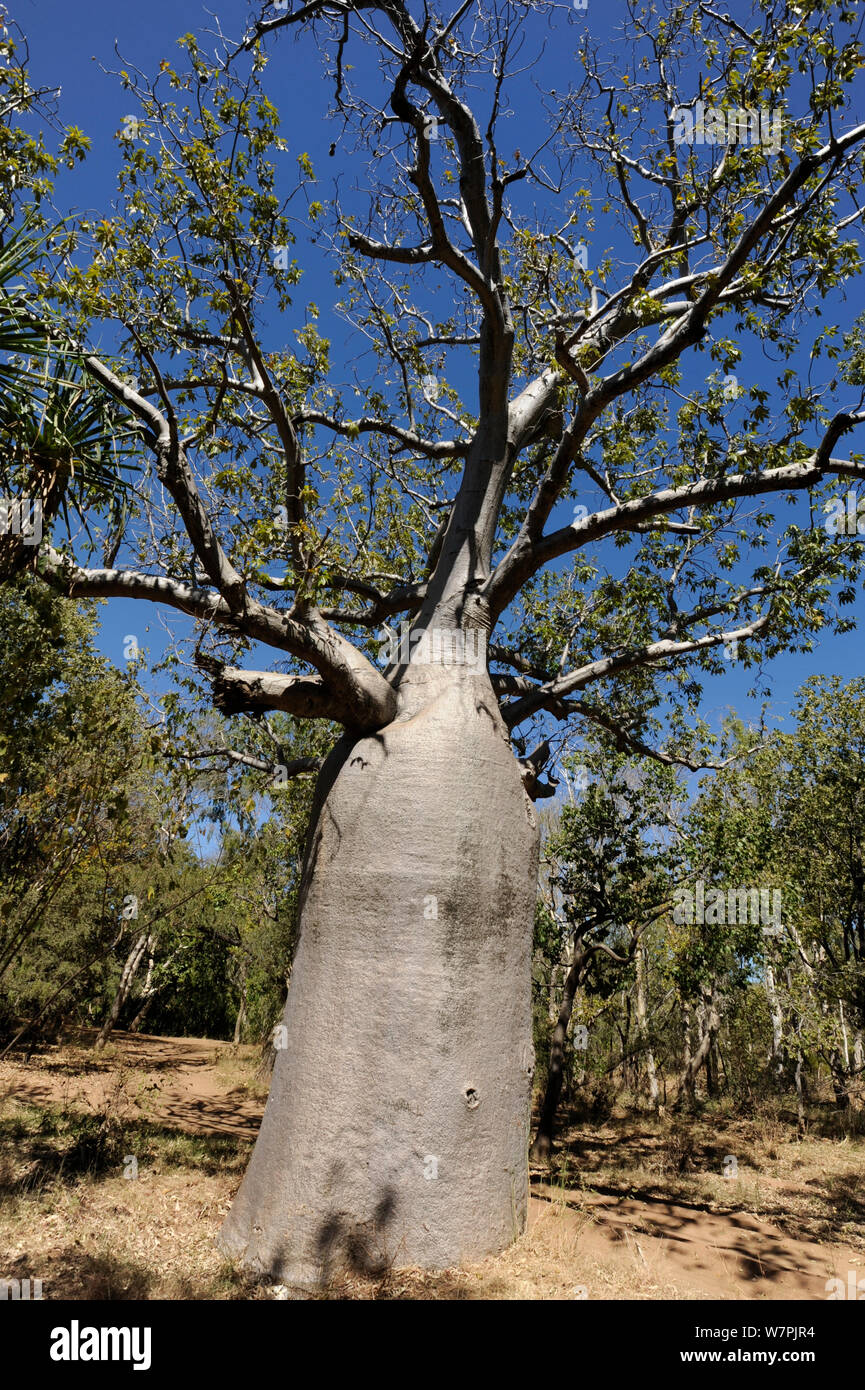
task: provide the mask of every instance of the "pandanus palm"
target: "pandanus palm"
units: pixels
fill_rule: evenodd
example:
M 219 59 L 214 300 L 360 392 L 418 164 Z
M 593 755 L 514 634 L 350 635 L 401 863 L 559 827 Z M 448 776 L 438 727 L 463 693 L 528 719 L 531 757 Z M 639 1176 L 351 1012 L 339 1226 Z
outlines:
M 127 450 L 134 431 L 119 417 L 116 404 L 86 378 L 79 352 L 58 326 L 50 324 L 31 310 L 26 284 L 43 251 L 44 238 L 26 224 L 0 242 L 0 573 L 0 582 L 34 564 L 42 528 L 68 506 L 79 512 L 96 505 L 118 514 L 125 506 Z

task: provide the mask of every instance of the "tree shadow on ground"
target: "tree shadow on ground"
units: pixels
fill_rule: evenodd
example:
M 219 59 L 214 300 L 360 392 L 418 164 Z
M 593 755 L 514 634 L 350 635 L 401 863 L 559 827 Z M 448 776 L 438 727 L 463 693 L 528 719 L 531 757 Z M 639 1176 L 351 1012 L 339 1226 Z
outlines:
M 612 1248 L 637 1248 L 644 1268 L 663 1252 L 669 1264 L 685 1278 L 732 1281 L 732 1288 L 782 1283 L 790 1296 L 823 1297 L 829 1265 L 819 1250 L 745 1212 L 717 1211 L 701 1203 L 641 1196 L 628 1201 L 612 1191 L 596 1187 L 591 1194 L 565 1194 L 536 1185 L 533 1196 L 572 1211 L 583 1223 L 590 1222 Z M 646 1256 L 638 1242 L 647 1238 L 656 1243 Z M 747 1295 L 759 1297 L 759 1289 Z
M 135 1119 L 116 1120 L 107 1112 L 68 1111 L 61 1115 L 53 1110 L 41 1112 L 33 1123 L 31 1106 L 31 1118 L 19 1115 L 0 1118 L 0 1197 L 12 1198 L 29 1195 L 56 1183 L 71 1184 L 83 1177 L 96 1181 L 122 1177 L 128 1170 L 127 1157 L 134 1157 L 139 1168 L 164 1166 L 210 1176 L 233 1171 L 241 1173 L 249 1154 L 250 1140 L 223 1134 L 191 1134 L 179 1128 Z
M 52 1254 L 50 1270 L 47 1276 L 44 1269 L 31 1268 L 28 1260 L 23 1256 L 12 1262 L 12 1278 L 40 1278 L 42 1285 L 42 1297 L 52 1299 L 72 1297 L 76 1300 L 113 1301 L 134 1301 L 148 1299 L 154 1284 L 154 1273 L 138 1262 L 120 1258 L 111 1254 L 87 1252 L 73 1245 Z
M 104 1051 L 94 1051 L 98 1029 L 78 1027 L 65 1030 L 60 1042 L 22 1039 L 9 1054 L 9 1060 L 28 1063 L 37 1062 L 40 1070 L 52 1075 L 66 1075 L 76 1078 L 86 1075 L 116 1072 L 119 1065 L 130 1068 L 138 1067 L 149 1072 L 175 1071 L 179 1066 L 191 1070 L 210 1067 L 233 1046 L 230 1042 L 180 1037 L 176 1038 L 114 1029 Z
M 563 1193 L 575 1186 L 601 1197 L 638 1199 L 654 1211 L 670 1202 L 683 1211 L 758 1219 L 775 1224 L 786 1236 L 827 1244 L 848 1242 L 851 1226 L 865 1226 L 865 1165 L 842 1173 L 821 1172 L 812 1178 L 775 1176 L 763 1151 L 767 1142 L 758 1132 L 748 1141 L 745 1121 L 720 1116 L 721 1138 L 712 1132 L 713 1115 L 705 1114 L 659 1122 L 654 1116 L 615 1116 L 591 1125 L 566 1118 L 548 1170 L 532 1172 L 533 1189 L 541 1196 L 547 1178 Z M 746 1181 L 717 1182 L 726 1175 L 729 1157 L 736 1157 L 738 1176 Z
M 577 1126 L 569 1116 L 561 1127 L 561 1139 L 554 1149 L 552 1171 L 565 1179 L 575 1166 L 581 1174 L 589 1175 L 608 1169 L 614 1156 L 616 1168 L 623 1172 L 623 1186 L 630 1190 L 636 1185 L 641 1191 L 663 1193 L 669 1191 L 670 1176 L 706 1173 L 723 1175 L 729 1142 L 710 1138 L 702 1133 L 698 1123 L 680 1118 L 662 1127 L 652 1118 L 614 1117 L 592 1124 L 581 1122 Z M 738 1162 L 760 1173 L 764 1165 L 755 1150 L 738 1136 L 736 1157 Z

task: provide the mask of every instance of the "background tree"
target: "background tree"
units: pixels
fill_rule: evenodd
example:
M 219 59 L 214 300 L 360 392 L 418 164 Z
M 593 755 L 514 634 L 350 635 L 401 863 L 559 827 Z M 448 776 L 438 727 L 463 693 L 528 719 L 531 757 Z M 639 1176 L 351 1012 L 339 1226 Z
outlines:
M 786 739 L 778 787 L 784 799 L 779 831 L 788 847 L 787 870 L 799 889 L 797 917 L 802 928 L 795 942 L 804 976 L 819 1000 L 821 1011 L 838 1018 L 841 1045 L 824 1054 L 838 1083 L 837 1092 L 847 1103 L 851 1085 L 860 1088 L 865 1070 L 865 681 L 858 679 L 844 685 L 839 678 L 813 678 L 801 692 L 796 731 Z
M 567 971 L 549 1044 L 549 1062 L 539 1121 L 530 1153 L 532 1160 L 542 1163 L 549 1157 L 566 1064 L 566 1041 L 577 991 L 588 981 L 596 957 L 603 955 L 601 978 L 587 985 L 589 992 L 609 994 L 615 986 L 634 985 L 636 1010 L 633 1025 L 637 1059 L 646 1065 L 651 1104 L 659 1104 L 654 1057 L 647 1035 L 646 962 L 640 936 L 670 908 L 679 852 L 676 831 L 678 787 L 675 769 L 668 764 L 618 753 L 602 734 L 582 753 L 583 761 L 572 770 L 579 789 L 573 802 L 564 806 L 559 826 L 545 846 L 545 857 L 554 863 L 550 893 L 557 905 L 549 914 L 562 919 L 559 937 L 566 945 Z M 629 1058 L 632 1030 L 630 1017 L 623 1038 L 622 1055 Z M 566 955 L 559 945 L 556 953 L 559 959 Z
M 809 1057 L 808 1073 L 819 1063 L 830 1070 L 837 1102 L 845 1107 L 861 1083 L 863 1071 L 863 983 L 865 968 L 862 945 L 863 779 L 863 682 L 857 679 L 844 684 L 839 677 L 813 677 L 799 690 L 795 729 L 777 733 L 748 770 L 745 780 L 750 796 L 750 819 L 764 824 L 761 851 L 764 864 L 784 888 L 784 931 L 767 942 L 766 975 L 773 1020 L 773 1056 L 788 1076 Z
M 115 872 L 127 856 L 130 828 L 127 790 L 131 771 L 141 760 L 135 742 L 143 734 L 134 681 L 114 669 L 94 651 L 95 614 L 91 606 L 65 600 L 23 575 L 0 591 L 0 873 L 0 986 L 5 1027 L 14 1015 L 53 995 L 58 984 L 52 966 L 68 954 L 70 932 L 77 937 L 74 955 L 84 960 L 104 954 L 107 943 L 118 931 L 120 901 L 109 889 Z M 49 957 L 36 964 L 34 936 Z M 31 994 L 28 977 L 41 982 Z

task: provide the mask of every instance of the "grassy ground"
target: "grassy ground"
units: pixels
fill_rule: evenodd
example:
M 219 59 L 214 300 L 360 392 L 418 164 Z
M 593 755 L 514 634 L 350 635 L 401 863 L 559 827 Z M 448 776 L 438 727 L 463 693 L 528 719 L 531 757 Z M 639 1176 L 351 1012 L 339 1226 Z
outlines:
M 551 1173 L 534 1174 L 529 1230 L 504 1254 L 465 1268 L 437 1273 L 393 1270 L 382 1280 L 344 1279 L 322 1295 L 341 1298 L 614 1298 L 619 1299 L 822 1298 L 827 1278 L 865 1273 L 865 1139 L 843 1129 L 828 1110 L 816 1112 L 804 1142 L 777 1109 L 746 1120 L 717 1110 L 683 1122 L 617 1110 L 602 1120 L 566 1122 Z M 284 1298 L 280 1287 L 250 1284 L 218 1254 L 213 1241 L 248 1160 L 265 1097 L 256 1051 L 200 1040 L 121 1037 L 95 1057 L 86 1039 L 39 1055 L 0 1062 L 0 1278 L 42 1278 L 44 1297 L 93 1299 Z
M 582 1123 L 565 1125 L 554 1167 L 559 1187 L 640 1197 L 645 1200 L 682 1200 L 705 1207 L 706 1211 L 747 1212 L 769 1219 L 790 1234 L 821 1241 L 848 1242 L 865 1253 L 865 1139 L 842 1131 L 833 1116 L 815 1111 L 809 1133 L 800 1143 L 792 1119 L 785 1120 L 771 1107 L 755 1118 L 743 1119 L 714 1110 L 685 1120 L 669 1121 L 646 1115 L 615 1114 L 599 1126 Z

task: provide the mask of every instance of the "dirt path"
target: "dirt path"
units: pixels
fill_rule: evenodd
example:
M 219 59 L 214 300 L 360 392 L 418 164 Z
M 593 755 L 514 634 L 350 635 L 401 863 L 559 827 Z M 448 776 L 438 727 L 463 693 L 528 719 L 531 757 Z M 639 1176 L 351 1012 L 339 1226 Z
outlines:
M 259 1056 L 258 1049 L 203 1039 L 152 1036 L 115 1032 L 107 1055 L 76 1049 L 74 1056 L 63 1053 L 54 1060 L 50 1054 L 24 1066 L 16 1061 L 0 1064 L 0 1097 L 4 1092 L 38 1105 L 85 1106 L 100 1110 L 117 1100 L 120 1091 L 124 1102 L 146 1119 L 163 1121 L 188 1133 L 229 1134 L 255 1140 L 265 1102 L 249 1092 L 246 1077 Z M 76 1035 L 83 1043 L 87 1034 Z
M 675 1201 L 618 1199 L 593 1193 L 567 1194 L 558 1220 L 574 1231 L 580 1251 L 612 1280 L 630 1274 L 645 1297 L 650 1290 L 675 1290 L 677 1298 L 799 1300 L 826 1299 L 826 1280 L 837 1276 L 846 1281 L 849 1268 L 865 1274 L 865 1255 L 850 1248 L 790 1237 L 771 1223 L 746 1212 L 720 1213 Z M 534 1221 L 542 1219 L 541 1208 L 563 1201 L 557 1192 L 552 1198 L 542 1186 L 533 1199 Z
M 391 1297 L 454 1298 L 551 1298 L 825 1300 L 827 1279 L 865 1276 L 865 1230 L 849 1243 L 805 1237 L 739 1205 L 737 1210 L 718 1210 L 719 1202 L 659 1195 L 619 1196 L 578 1161 L 571 1180 L 579 1185 L 533 1183 L 528 1233 L 505 1253 L 464 1270 L 432 1275 L 399 1271 L 391 1276 Z M 154 1037 L 117 1033 L 108 1054 L 94 1055 L 84 1034 L 55 1054 L 0 1062 L 0 1097 L 69 1110 L 113 1110 L 193 1136 L 232 1136 L 242 1142 L 254 1139 L 264 1106 L 263 1089 L 253 1081 L 258 1051 L 202 1039 Z M 183 1199 L 178 1196 L 176 1179 L 155 1172 L 153 1183 L 129 1185 L 110 1178 L 93 1200 L 94 1240 L 116 1206 L 115 1186 L 126 1201 L 127 1222 L 134 1214 L 128 1202 L 143 1202 L 149 1187 L 146 1223 L 159 1249 L 164 1192 L 165 1230 L 174 1229 L 190 1202 L 200 1202 L 197 1239 L 210 1244 L 238 1179 L 226 1172 L 184 1176 Z M 783 1183 L 767 1171 L 760 1180 L 792 1207 L 817 1179 L 803 1175 Z M 46 1256 L 51 1248 L 48 1228 L 36 1237 Z M 610 1134 L 608 1161 L 615 1163 L 616 1137 Z M 862 1164 L 862 1149 L 844 1159 Z M 356 1286 L 347 1297 L 369 1296 Z M 88 1241 L 86 1234 L 75 1238 L 75 1248 Z M 183 1263 L 182 1241 L 175 1262 Z

